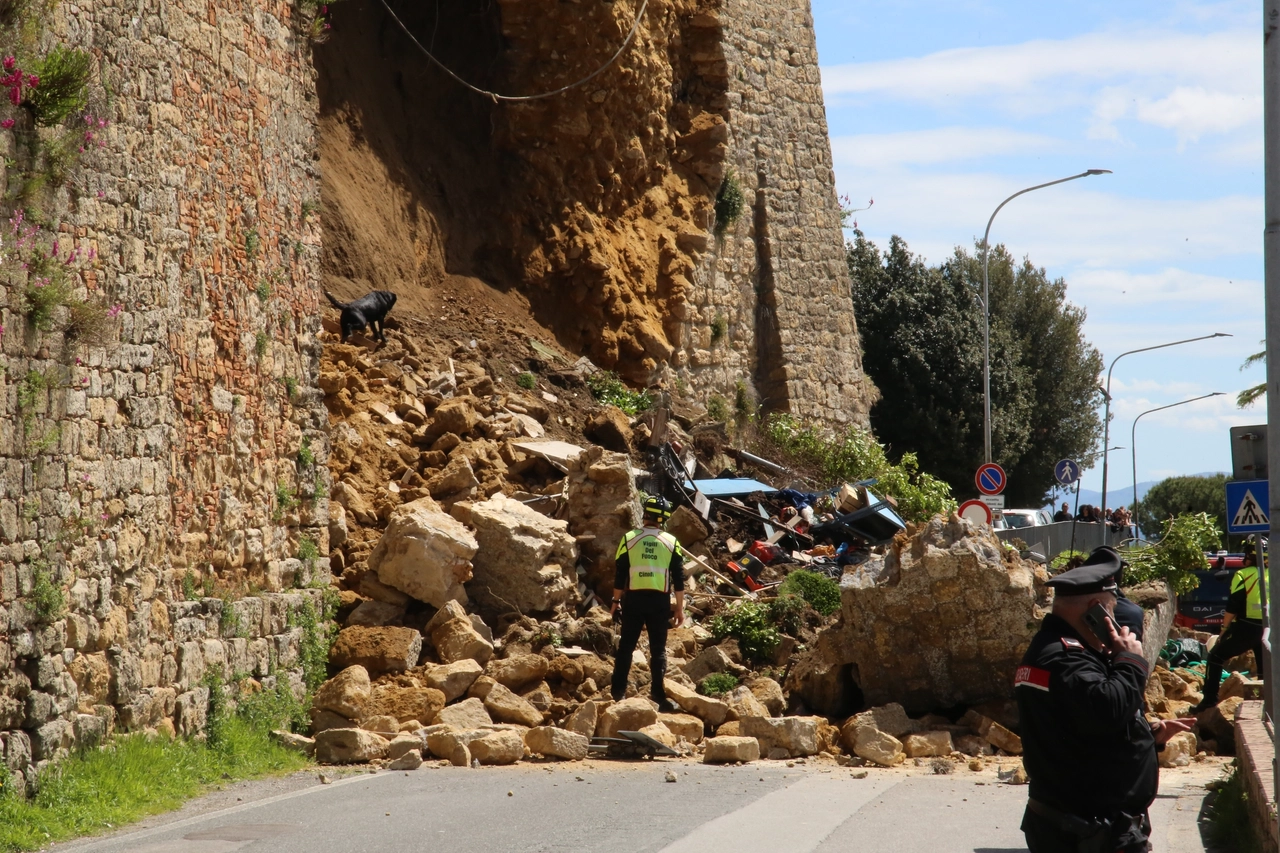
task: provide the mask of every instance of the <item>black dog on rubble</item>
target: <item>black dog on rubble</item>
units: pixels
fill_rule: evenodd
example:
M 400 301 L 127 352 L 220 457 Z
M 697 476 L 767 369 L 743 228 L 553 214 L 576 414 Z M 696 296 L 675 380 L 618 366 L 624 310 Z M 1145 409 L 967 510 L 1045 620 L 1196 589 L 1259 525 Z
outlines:
M 383 320 L 397 301 L 397 296 L 392 292 L 381 290 L 374 290 L 362 297 L 347 303 L 340 302 L 326 290 L 325 295 L 333 306 L 341 311 L 340 324 L 342 341 L 345 342 L 349 336 L 368 327 L 372 327 L 374 337 L 385 343 L 386 339 L 383 333 Z

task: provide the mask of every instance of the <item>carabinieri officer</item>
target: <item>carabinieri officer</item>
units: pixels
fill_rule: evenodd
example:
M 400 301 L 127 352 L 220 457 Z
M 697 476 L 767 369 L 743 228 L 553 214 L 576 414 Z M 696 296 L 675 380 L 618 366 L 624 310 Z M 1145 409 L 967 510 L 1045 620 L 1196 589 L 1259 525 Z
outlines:
M 1173 735 L 1191 728 L 1188 720 L 1148 722 L 1142 715 L 1143 693 L 1150 672 L 1140 643 L 1128 628 L 1115 625 L 1114 614 L 1120 558 L 1115 551 L 1098 549 L 1083 565 L 1052 578 L 1047 584 L 1055 590 L 1053 608 L 1033 640 L 1014 677 L 1025 763 L 1030 782 L 1029 799 L 1022 826 L 1031 853 L 1103 853 L 1148 851 L 1151 825 L 1147 812 L 1158 790 L 1158 752 Z M 1096 636 L 1083 617 L 1095 603 L 1106 611 L 1104 637 Z

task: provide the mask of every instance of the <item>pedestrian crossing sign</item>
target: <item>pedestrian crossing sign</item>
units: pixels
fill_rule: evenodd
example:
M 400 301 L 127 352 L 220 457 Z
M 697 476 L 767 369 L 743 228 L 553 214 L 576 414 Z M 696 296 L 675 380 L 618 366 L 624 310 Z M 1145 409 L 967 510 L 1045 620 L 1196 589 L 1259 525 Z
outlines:
M 1228 527 L 1228 533 L 1266 533 L 1270 530 L 1269 509 L 1269 482 L 1265 480 L 1246 480 L 1226 483 L 1226 496 Z

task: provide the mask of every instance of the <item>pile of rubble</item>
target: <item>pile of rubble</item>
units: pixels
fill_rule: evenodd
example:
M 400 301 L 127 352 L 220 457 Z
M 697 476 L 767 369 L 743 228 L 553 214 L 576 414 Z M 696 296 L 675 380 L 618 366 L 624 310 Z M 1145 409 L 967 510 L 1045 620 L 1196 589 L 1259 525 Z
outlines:
M 331 674 L 312 702 L 312 738 L 290 738 L 323 762 L 412 767 L 431 757 L 457 765 L 512 763 L 533 756 L 580 761 L 588 755 L 592 739 L 637 731 L 681 754 L 713 763 L 826 755 L 845 764 L 966 763 L 978 770 L 985 760 L 1021 753 L 1009 676 L 1048 607 L 1047 572 L 998 542 L 989 531 L 954 516 L 904 528 L 888 502 L 855 485 L 815 495 L 773 489 L 758 480 L 717 478 L 710 501 L 700 491 L 727 457 L 714 433 L 666 409 L 632 421 L 613 408 L 596 406 L 581 378 L 590 365 L 555 371 L 533 357 L 521 365 L 502 363 L 460 343 L 446 355 L 395 333 L 383 347 L 327 344 L 321 378 L 332 422 L 330 558 L 340 596 L 340 631 L 330 653 Z M 600 604 L 611 591 L 616 543 L 639 522 L 637 482 L 696 491 L 668 525 L 690 552 L 687 625 L 668 635 L 666 692 L 680 712 L 663 714 L 648 699 L 650 670 L 638 651 L 625 701 L 609 698 L 615 625 Z M 840 578 L 841 607 L 827 619 L 810 610 L 770 662 L 745 658 L 734 639 L 714 638 L 705 626 L 736 599 L 764 599 L 797 566 Z M 1147 693 L 1154 712 L 1176 712 L 1165 669 Z M 737 685 L 724 694 L 703 696 L 704 678 L 726 672 Z M 1179 755 L 1200 751 L 1190 742 Z

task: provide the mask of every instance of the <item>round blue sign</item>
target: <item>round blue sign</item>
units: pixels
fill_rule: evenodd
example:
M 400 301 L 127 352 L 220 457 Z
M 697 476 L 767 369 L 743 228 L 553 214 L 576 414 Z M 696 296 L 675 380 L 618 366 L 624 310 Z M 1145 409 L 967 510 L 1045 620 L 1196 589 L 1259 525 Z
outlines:
M 1079 464 L 1073 460 L 1067 459 L 1063 459 L 1056 464 L 1054 470 L 1055 479 L 1060 485 L 1067 486 L 1072 484 L 1079 480 L 1081 475 L 1081 468 Z
M 984 463 L 977 471 L 975 477 L 975 483 L 980 493 L 993 496 L 1002 493 L 1007 483 L 1006 474 L 1002 467 L 994 463 Z

